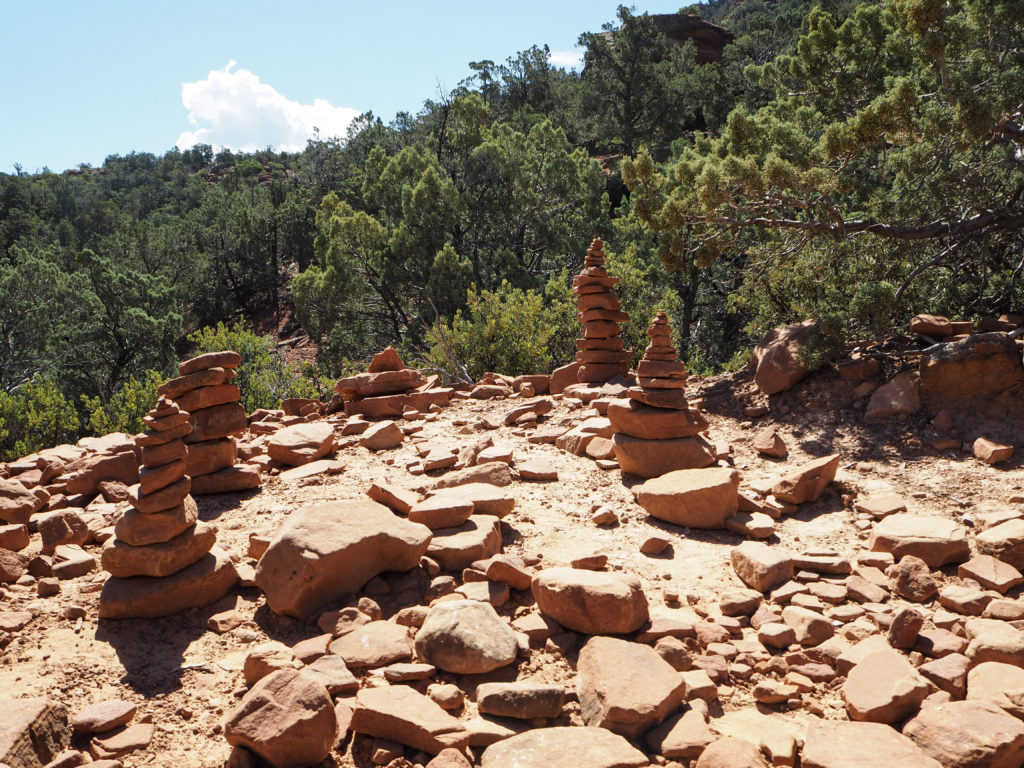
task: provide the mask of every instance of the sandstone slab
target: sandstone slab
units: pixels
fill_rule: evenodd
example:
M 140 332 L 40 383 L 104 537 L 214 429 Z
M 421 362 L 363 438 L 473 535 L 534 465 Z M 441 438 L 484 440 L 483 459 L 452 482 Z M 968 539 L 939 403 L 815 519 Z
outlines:
M 927 754 L 948 768 L 1019 768 L 1024 762 L 1024 723 L 993 704 L 982 701 L 953 701 L 936 706 L 924 708 L 904 726 L 903 733 L 918 745 Z
M 566 628 L 588 634 L 623 634 L 634 631 L 649 619 L 648 605 L 639 580 L 633 576 L 567 568 L 548 568 L 535 575 L 530 589 L 541 612 Z
M 898 651 L 891 649 L 876 652 L 867 656 L 850 671 L 842 688 L 842 696 L 852 720 L 891 724 L 900 722 L 916 712 L 929 691 L 928 683 Z
M 801 768 L 876 768 L 880 766 L 898 766 L 902 768 L 943 768 L 942 764 L 922 751 L 914 742 L 891 727 L 880 723 L 857 722 L 817 719 L 812 722 L 808 729 L 801 755 Z
M 930 568 L 938 568 L 948 563 L 962 562 L 970 558 L 970 550 L 964 529 L 951 520 L 941 517 L 902 513 L 888 516 L 876 524 L 869 539 L 868 548 L 873 551 L 890 552 L 898 560 L 907 554 L 921 558 Z
M 270 458 L 290 466 L 300 466 L 316 460 L 330 453 L 334 448 L 334 431 L 332 425 L 326 422 L 307 422 L 288 426 L 278 431 L 267 441 L 267 452 Z
M 357 695 L 350 727 L 352 731 L 397 742 L 431 754 L 436 754 L 447 748 L 463 749 L 468 745 L 469 735 L 464 725 L 427 697 L 405 685 L 361 689 Z
M 329 602 L 352 595 L 377 574 L 389 570 L 404 571 L 415 567 L 430 541 L 430 531 L 426 527 L 397 518 L 389 509 L 372 501 L 342 501 L 307 505 L 293 512 L 259 561 L 256 572 L 256 584 L 266 593 L 268 606 L 276 612 L 306 618 Z
M 631 745 L 626 739 L 603 728 L 591 727 L 554 727 L 529 730 L 493 744 L 484 751 L 480 761 L 481 768 L 552 768 L 556 766 L 572 766 L 576 768 L 642 768 L 649 764 L 646 756 Z
M 740 474 L 736 470 L 724 468 L 678 470 L 644 482 L 636 491 L 637 501 L 652 516 L 665 521 L 690 527 L 703 528 L 721 528 L 737 511 Z

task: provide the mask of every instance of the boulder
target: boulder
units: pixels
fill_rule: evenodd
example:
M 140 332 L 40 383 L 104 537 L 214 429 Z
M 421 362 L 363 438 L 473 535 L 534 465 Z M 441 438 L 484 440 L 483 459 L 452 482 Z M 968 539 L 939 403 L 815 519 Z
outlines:
M 1024 668 L 1024 632 L 1006 622 L 993 619 L 975 618 L 967 620 L 965 628 L 969 642 L 965 654 L 975 665 L 985 662 L 1001 662 Z
M 396 350 L 390 345 L 374 355 L 367 369 L 367 373 L 377 373 L 385 371 L 399 371 L 405 369 L 405 365 Z
M 631 745 L 626 739 L 603 728 L 593 727 L 549 727 L 529 730 L 490 745 L 483 753 L 481 759 L 481 768 L 553 768 L 557 766 L 571 766 L 575 768 L 644 768 L 650 764 L 647 757 Z
M 307 505 L 292 512 L 261 558 L 256 570 L 256 583 L 266 594 L 268 606 L 276 612 L 306 618 L 329 602 L 353 595 L 374 576 L 389 570 L 405 571 L 415 567 L 426 550 L 432 534 L 426 527 L 398 518 L 385 506 L 369 500 L 329 502 Z
M 1024 764 L 1024 723 L 993 704 L 985 701 L 952 701 L 936 706 L 924 708 L 904 726 L 903 733 L 918 745 L 923 751 L 947 768 L 1018 768 Z
M 414 641 L 418 658 L 447 672 L 458 674 L 481 674 L 514 663 L 517 653 L 516 635 L 507 623 L 501 619 L 490 604 L 473 600 L 442 601 L 431 607 Z
M 355 732 L 386 739 L 432 754 L 436 754 L 447 748 L 464 749 L 469 743 L 469 733 L 460 721 L 446 712 L 430 699 L 405 684 L 386 687 L 364 688 L 357 693 L 350 729 Z
M 888 725 L 878 723 L 815 719 L 808 728 L 801 754 L 801 768 L 873 768 L 877 766 L 898 766 L 902 768 L 943 768 L 942 764 L 926 754 L 912 741 Z
M 732 549 L 730 556 L 732 565 L 736 573 L 747 585 L 761 593 L 769 591 L 793 578 L 794 569 L 792 557 L 786 552 L 759 542 L 747 541 Z
M 186 474 L 194 478 L 198 476 L 210 474 L 234 465 L 238 457 L 237 444 L 233 438 L 221 438 L 193 444 L 187 447 L 187 455 L 185 456 Z M 145 449 L 143 457 L 146 461 Z
M 937 342 L 949 336 L 953 335 L 953 326 L 949 319 L 943 316 L 927 314 L 919 314 L 910 319 L 910 332 L 913 334 L 922 334 L 930 337 Z
M 391 449 L 396 447 L 404 441 L 404 434 L 394 421 L 384 421 L 373 425 L 364 432 L 360 438 L 359 445 L 374 451 Z
M 865 410 L 865 420 L 870 423 L 889 419 L 904 418 L 920 409 L 919 379 L 917 371 L 904 371 L 896 375 L 890 380 L 873 392 Z
M 128 578 L 108 578 L 103 587 L 100 597 L 99 617 L 116 619 L 123 618 L 155 618 L 172 615 L 193 607 L 209 605 L 223 598 L 238 581 L 238 575 L 232 562 L 226 553 L 217 546 L 198 561 L 167 578 L 156 578 L 143 576 Z
M 791 471 L 779 480 L 771 489 L 771 493 L 777 500 L 791 504 L 797 504 L 816 501 L 824 492 L 835 477 L 840 459 L 840 454 L 833 454 L 809 462 Z
M 789 389 L 806 376 L 808 368 L 800 359 L 799 353 L 802 346 L 807 343 L 811 331 L 817 324 L 817 320 L 807 320 L 800 323 L 773 329 L 753 349 L 753 360 L 755 367 L 754 381 L 761 391 L 770 395 Z
M 67 492 L 73 494 L 95 494 L 99 483 L 105 480 L 117 480 L 129 486 L 139 481 L 139 466 L 138 459 L 134 451 L 126 450 L 108 454 L 102 453 L 88 456 L 76 463 L 77 470 L 68 475 L 66 484 Z M 4 487 L 0 484 L 0 495 Z M 9 522 L 20 522 L 17 520 L 9 520 Z
M 614 453 L 622 471 L 648 478 L 654 478 L 674 471 L 706 467 L 714 463 L 716 459 L 715 447 L 701 436 L 661 440 L 639 439 L 623 433 L 615 433 L 612 438 Z
M 907 555 L 919 557 L 931 568 L 938 568 L 948 563 L 962 562 L 970 558 L 970 550 L 964 528 L 943 517 L 901 513 L 888 516 L 875 525 L 868 542 L 868 548 L 873 551 L 890 552 L 898 560 Z
M 427 548 L 427 554 L 447 571 L 459 571 L 471 565 L 474 561 L 486 559 L 498 553 L 501 548 L 500 519 L 489 515 L 473 515 L 460 526 L 435 530 Z
M 353 628 L 330 644 L 330 652 L 343 659 L 347 667 L 356 668 L 373 668 L 410 659 L 412 655 L 412 648 L 407 627 L 386 621 L 376 620 Z
M 271 459 L 290 466 L 300 466 L 316 460 L 330 453 L 334 448 L 334 431 L 332 425 L 326 422 L 307 422 L 289 426 L 279 430 L 270 437 L 267 443 L 267 453 Z
M 661 722 L 682 704 L 686 686 L 681 675 L 650 646 L 616 638 L 596 636 L 588 639 L 580 652 L 577 667 L 576 688 L 583 718 L 588 726 L 598 726 L 636 740 L 645 732 Z
M 549 392 L 552 394 L 561 394 L 566 387 L 578 382 L 578 373 L 580 364 L 575 362 L 570 364 L 556 368 L 551 374 L 549 382 Z
M 645 482 L 636 489 L 636 500 L 651 516 L 675 524 L 698 528 L 723 528 L 727 520 L 737 512 L 740 475 L 738 471 L 728 468 L 706 468 L 677 470 Z
M 224 732 L 227 742 L 233 746 L 242 746 L 257 754 L 275 768 L 318 764 L 330 754 L 338 734 L 338 723 L 330 695 L 322 683 L 296 669 L 282 669 L 268 675 L 255 684 L 244 696 L 239 704 L 225 717 Z
M 867 656 L 850 671 L 841 692 L 851 718 L 855 720 L 891 724 L 901 722 L 916 712 L 929 692 L 929 684 L 897 650 L 891 649 L 876 652 Z
M 993 465 L 1010 459 L 1013 454 L 1013 446 L 999 443 L 980 436 L 974 442 L 972 448 L 974 456 L 987 464 Z
M 0 478 L 0 521 L 15 524 L 27 524 L 31 515 L 43 508 L 45 502 L 30 491 L 18 481 Z
M 990 555 L 1018 569 L 1024 569 L 1024 519 L 1015 518 L 997 524 L 978 533 L 975 538 L 975 543 L 979 552 L 986 555 Z
M 238 401 L 215 406 L 190 413 L 189 422 L 192 426 L 192 431 L 183 437 L 185 444 L 191 444 L 225 437 L 242 433 L 247 429 L 247 415 L 243 406 Z
M 427 376 L 416 369 L 402 369 L 358 374 L 340 379 L 335 384 L 334 391 L 343 396 L 347 400 L 352 400 L 407 392 L 427 384 Z
M 1020 351 L 1013 340 L 1005 333 L 981 333 L 933 349 L 922 356 L 920 363 L 920 383 L 922 400 L 930 412 L 936 413 L 944 409 L 949 410 L 954 418 L 975 420 L 979 416 L 990 416 L 1005 421 L 1012 416 L 1018 417 L 1024 410 L 1024 369 Z
M 625 634 L 636 630 L 648 620 L 649 616 L 647 601 L 638 578 L 634 576 L 568 568 L 548 568 L 534 575 L 531 590 L 540 611 L 567 629 L 590 634 Z
M 472 501 L 449 492 L 436 494 L 414 504 L 407 513 L 409 521 L 424 525 L 432 530 L 457 527 L 466 522 L 474 511 L 475 506 Z
M 769 764 L 765 759 L 759 747 L 752 743 L 743 739 L 732 737 L 723 737 L 711 743 L 702 753 L 694 764 L 694 768 L 768 768 Z
M 0 719 L 0 763 L 15 768 L 41 768 L 49 763 L 69 745 L 71 734 L 68 719 L 68 710 L 64 704 L 44 698 L 27 698 L 21 699 L 5 698 L 0 700 L 0 711 L 3 715 Z
M 819 613 L 803 607 L 788 604 L 782 611 L 782 619 L 784 623 L 793 629 L 796 643 L 806 646 L 816 646 L 834 636 L 834 629 L 831 621 Z
M 989 555 L 981 554 L 958 566 L 958 576 L 962 579 L 968 578 L 978 582 L 983 588 L 995 590 L 1001 594 L 1005 594 L 1010 589 L 1024 582 L 1024 577 L 1019 570 L 1009 564 Z
M 645 740 L 650 750 L 666 758 L 697 758 L 715 738 L 709 728 L 704 715 L 695 709 L 688 709 L 683 713 L 672 716 L 646 734 Z
M 992 661 L 984 661 L 972 667 L 967 674 L 967 700 L 981 701 L 991 703 L 1005 710 L 1017 718 L 1024 721 L 1024 667 L 1008 663 Z
M 41 540 L 43 553 L 52 555 L 57 546 L 66 544 L 83 545 L 92 539 L 92 532 L 83 516 L 84 509 L 67 507 L 43 514 L 38 516 L 36 521 Z

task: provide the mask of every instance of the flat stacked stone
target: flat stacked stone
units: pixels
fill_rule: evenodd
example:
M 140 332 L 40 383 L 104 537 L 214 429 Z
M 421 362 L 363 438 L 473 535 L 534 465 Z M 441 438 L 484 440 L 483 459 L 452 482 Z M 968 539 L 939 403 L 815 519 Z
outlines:
M 192 478 L 191 494 L 198 495 L 246 490 L 261 485 L 260 469 L 252 465 L 235 466 L 237 459 L 237 445 L 234 437 L 247 429 L 247 415 L 240 401 L 240 388 L 231 381 L 237 377 L 235 370 L 241 362 L 241 356 L 232 350 L 203 354 L 179 364 L 179 378 L 168 381 L 157 390 L 159 394 L 175 401 L 182 411 L 188 412 L 192 431 L 185 438 L 187 453 L 185 460 L 187 474 Z
M 581 383 L 604 383 L 618 376 L 627 376 L 632 352 L 625 349 L 620 334 L 620 323 L 629 321 L 629 315 L 621 310 L 618 298 L 610 289 L 621 280 L 616 277 L 609 277 L 604 267 L 605 259 L 602 240 L 596 237 L 588 248 L 583 270 L 573 279 L 573 293 L 577 296 L 578 318 L 583 325 L 583 338 L 576 341 L 577 348 L 576 359 L 578 363 L 577 380 Z
M 237 581 L 237 573 L 227 554 L 215 546 L 215 529 L 198 520 L 198 508 L 190 493 L 191 479 L 187 473 L 187 439 L 193 432 L 190 414 L 169 398 L 161 395 L 156 406 L 145 419 L 149 430 L 135 439 L 142 456 L 140 482 L 130 488 L 131 507 L 116 523 L 114 536 L 103 546 L 101 566 L 111 574 L 100 593 L 100 618 L 149 618 L 170 615 L 192 607 L 210 604 L 224 596 Z
M 699 434 L 707 430 L 708 424 L 698 410 L 690 408 L 685 394 L 686 374 L 685 366 L 677 357 L 677 350 L 672 346 L 671 331 L 666 313 L 660 310 L 648 327 L 649 344 L 637 368 L 637 386 L 628 390 L 628 400 L 610 403 L 607 412 L 613 433 L 613 448 L 622 470 L 643 477 L 656 477 L 675 470 L 707 467 L 715 461 L 715 449 Z
M 428 377 L 419 370 L 408 368 L 394 349 L 390 346 L 373 357 L 367 372 L 341 378 L 336 383 L 334 392 L 344 400 L 344 411 L 347 416 L 361 416 L 368 419 L 401 416 L 407 409 L 425 411 L 432 405 L 447 406 L 454 389 L 436 386 L 437 377 Z

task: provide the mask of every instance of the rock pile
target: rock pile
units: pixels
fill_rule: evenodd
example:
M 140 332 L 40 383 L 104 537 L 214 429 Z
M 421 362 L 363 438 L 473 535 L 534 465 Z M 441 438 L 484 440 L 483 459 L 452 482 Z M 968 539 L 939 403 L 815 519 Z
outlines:
M 671 342 L 671 331 L 666 313 L 659 311 L 648 328 L 650 342 L 638 366 L 637 375 L 638 386 L 629 388 L 626 402 L 611 402 L 606 411 L 611 424 L 614 451 L 622 470 L 643 477 L 656 477 L 675 470 L 701 468 L 714 463 L 716 454 L 713 446 L 699 434 L 708 429 L 708 423 L 697 409 L 690 408 L 685 394 L 686 376 L 685 364 L 677 360 L 677 353 Z
M 336 383 L 334 390 L 344 401 L 344 411 L 347 416 L 361 415 L 366 418 L 378 418 L 402 415 L 409 410 L 424 411 L 433 405 L 446 406 L 453 392 L 451 388 L 437 387 L 437 377 L 428 377 L 419 370 L 407 368 L 395 350 L 390 346 L 374 356 L 366 373 L 341 378 Z
M 232 350 L 201 355 L 179 364 L 179 378 L 168 381 L 157 390 L 160 395 L 175 402 L 181 410 L 188 413 L 191 430 L 183 436 L 188 449 L 185 458 L 185 473 L 192 478 L 191 492 L 196 495 L 237 491 L 258 487 L 261 483 L 259 469 L 252 465 L 236 465 L 237 447 L 234 436 L 244 433 L 247 427 L 246 411 L 240 403 L 240 388 L 231 382 L 237 375 L 235 369 L 241 364 L 241 356 Z
M 621 310 L 619 300 L 610 288 L 620 282 L 618 277 L 609 277 L 604 267 L 603 241 L 599 238 L 595 238 L 588 249 L 584 267 L 573 281 L 573 293 L 577 295 L 578 317 L 584 328 L 583 338 L 578 340 L 576 357 L 578 364 L 577 381 L 583 383 L 604 383 L 618 376 L 628 376 L 628 365 L 632 352 L 625 349 L 620 334 L 619 324 L 629 320 L 629 315 Z
M 114 536 L 103 546 L 101 566 L 111 574 L 101 593 L 99 615 L 103 618 L 151 618 L 173 614 L 191 607 L 210 604 L 224 596 L 238 580 L 235 568 L 225 552 L 215 547 L 215 528 L 198 521 L 198 508 L 190 493 L 191 480 L 187 473 L 187 449 L 185 440 L 193 431 L 192 418 L 173 401 L 162 395 L 145 420 L 150 429 L 138 437 L 136 443 L 141 450 L 143 467 L 139 483 L 130 489 L 131 508 L 115 524 Z

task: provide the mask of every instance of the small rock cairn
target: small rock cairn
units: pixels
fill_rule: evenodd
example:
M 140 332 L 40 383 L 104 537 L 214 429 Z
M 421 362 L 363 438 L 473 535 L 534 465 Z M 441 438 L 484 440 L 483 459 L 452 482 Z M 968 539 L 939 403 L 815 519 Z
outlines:
M 706 467 L 715 462 L 715 448 L 698 434 L 708 429 L 708 424 L 698 410 L 690 408 L 685 394 L 686 376 L 685 364 L 677 359 L 677 350 L 672 346 L 670 326 L 666 312 L 659 310 L 647 329 L 650 342 L 637 368 L 638 386 L 628 389 L 628 401 L 610 403 L 607 414 L 612 427 L 614 451 L 623 471 L 645 477 L 656 477 L 673 470 Z
M 573 293 L 577 295 L 578 317 L 584 328 L 584 337 L 576 341 L 577 349 L 576 358 L 579 364 L 577 380 L 582 383 L 604 383 L 618 376 L 627 376 L 632 352 L 623 348 L 619 324 L 629 320 L 629 315 L 621 310 L 618 298 L 610 289 L 621 280 L 617 277 L 609 277 L 604 267 L 605 259 L 602 239 L 595 238 L 588 249 L 583 270 L 573 279 Z
M 247 427 L 247 415 L 240 401 L 240 388 L 231 382 L 237 375 L 235 370 L 241 362 L 241 356 L 233 350 L 203 354 L 179 364 L 179 378 L 168 381 L 158 389 L 158 394 L 174 400 L 181 409 L 189 413 L 192 430 L 184 439 L 187 445 L 186 472 L 192 479 L 191 494 L 199 495 L 246 490 L 262 485 L 259 469 L 251 465 L 236 466 L 237 446 L 233 435 L 244 433 Z
M 188 608 L 212 603 L 224 596 L 238 580 L 235 568 L 225 552 L 215 547 L 216 529 L 198 520 L 197 504 L 190 494 L 191 480 L 186 471 L 187 450 L 184 438 L 193 432 L 190 414 L 162 395 L 144 420 L 150 429 L 136 438 L 136 446 L 142 450 L 142 466 L 139 484 L 130 488 L 130 500 L 133 508 L 126 511 L 115 525 L 115 536 L 104 546 L 101 557 L 102 568 L 111 574 L 100 594 L 100 618 L 151 618 L 173 614 Z

